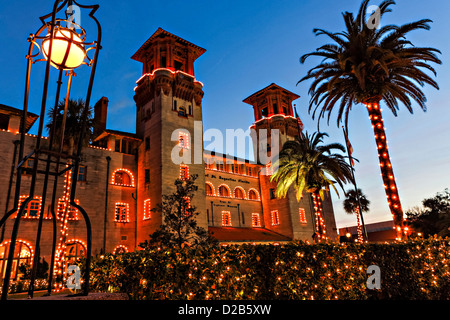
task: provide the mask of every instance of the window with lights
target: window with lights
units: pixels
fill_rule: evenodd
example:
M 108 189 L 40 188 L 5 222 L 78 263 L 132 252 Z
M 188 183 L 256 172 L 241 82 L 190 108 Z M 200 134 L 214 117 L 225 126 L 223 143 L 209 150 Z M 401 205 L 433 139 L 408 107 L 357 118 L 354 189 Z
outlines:
M 228 211 L 222 211 L 222 226 L 232 226 L 231 221 L 231 213 Z
M 129 205 L 130 204 L 126 203 L 119 202 L 115 204 L 115 222 L 119 222 L 124 223 L 129 222 Z
M 186 149 L 190 149 L 189 138 L 189 134 L 185 132 L 179 132 L 178 146 L 181 148 Z
M 252 213 L 252 227 L 261 227 L 260 214 L 258 213 Z
M 35 197 L 35 198 L 28 202 L 28 204 L 24 209 L 23 213 L 22 218 L 31 219 L 38 219 L 40 214 L 42 202 L 42 197 Z M 28 197 L 28 195 L 21 195 L 19 199 L 19 209 L 21 205 Z
M 272 226 L 276 226 L 280 225 L 280 221 L 279 214 L 278 210 L 273 210 L 275 211 L 271 211 L 271 214 Z
M 114 185 L 126 187 L 134 187 L 135 185 L 134 177 L 131 171 L 127 169 L 122 168 L 114 171 L 112 177 L 112 184 Z
M 59 220 L 63 220 L 64 216 L 69 220 L 78 220 L 78 210 L 70 205 L 70 201 L 66 201 L 62 198 L 61 197 L 58 201 L 57 208 L 57 217 Z M 77 199 L 75 201 L 79 206 L 79 200 Z
M 304 208 L 299 208 L 299 215 L 300 223 L 307 223 L 306 214 L 306 212 Z
M 180 167 L 180 172 L 179 179 L 182 180 L 188 180 L 189 178 L 189 167 L 186 165 L 181 164 Z
M 150 199 L 146 199 L 145 201 L 144 199 L 144 215 L 143 220 L 147 220 L 151 219 L 151 201 Z

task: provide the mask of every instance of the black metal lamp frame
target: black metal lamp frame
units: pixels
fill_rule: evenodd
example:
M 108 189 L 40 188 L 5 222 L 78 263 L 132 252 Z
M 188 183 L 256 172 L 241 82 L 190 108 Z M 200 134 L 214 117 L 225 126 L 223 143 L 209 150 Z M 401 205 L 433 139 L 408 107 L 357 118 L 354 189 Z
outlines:
M 13 208 L 6 213 L 0 221 L 0 229 L 12 215 L 17 213 L 12 230 L 1 300 L 7 299 L 15 248 L 21 219 L 25 209 L 36 194 L 36 179 L 38 174 L 43 175 L 42 200 L 36 237 L 35 250 L 28 293 L 29 298 L 33 297 L 35 277 L 38 263 L 40 259 L 40 242 L 45 204 L 50 176 L 54 176 L 50 213 L 52 217 L 53 227 L 53 237 L 51 259 L 48 284 L 48 295 L 51 295 L 56 248 L 56 238 L 57 230 L 55 209 L 58 177 L 72 169 L 72 184 L 70 196 L 70 205 L 80 211 L 85 221 L 87 234 L 86 263 L 82 295 L 87 295 L 89 291 L 90 265 L 92 242 L 92 235 L 90 219 L 84 208 L 75 202 L 75 197 L 84 138 L 87 130 L 87 119 L 93 85 L 101 42 L 102 32 L 100 23 L 94 15 L 100 5 L 82 5 L 73 0 L 56 0 L 51 13 L 40 17 L 42 25 L 35 34 L 31 34 L 28 40 L 30 44 L 28 53 L 23 112 L 20 130 L 20 141 L 18 155 L 19 162 L 17 166 L 15 191 Z M 64 69 L 61 65 L 65 65 L 70 51 L 68 49 L 60 65 L 51 62 L 54 39 L 66 41 L 70 44 L 85 48 L 86 55 L 83 64 L 88 65 L 91 71 L 82 118 L 76 155 L 63 153 L 63 146 L 66 116 L 72 78 L 75 74 L 73 70 L 67 71 L 68 83 L 62 124 L 59 129 L 61 133 L 59 144 L 55 143 L 56 119 Z M 46 61 L 46 65 L 38 132 L 34 150 L 24 157 L 25 139 L 25 126 L 27 117 L 29 97 L 31 65 L 39 61 Z M 68 8 L 75 4 L 80 8 L 90 10 L 89 16 L 95 23 L 97 27 L 97 40 L 92 42 L 86 42 L 86 31 L 74 23 L 68 15 L 72 12 L 65 11 L 66 19 L 57 19 L 56 15 L 65 8 Z M 50 131 L 48 147 L 41 146 L 47 102 L 48 89 L 51 64 L 59 70 L 56 93 L 55 104 L 53 111 L 53 125 Z M 23 164 L 29 159 L 34 159 L 28 197 L 19 205 L 21 190 L 21 181 L 24 170 Z M 64 22 L 70 30 L 75 25 L 82 30 L 80 36 L 81 42 L 74 41 L 73 37 L 69 38 L 56 35 L 56 31 Z M 42 52 L 42 43 L 50 40 L 46 59 L 36 59 Z M 64 160 L 73 162 L 60 171 L 60 165 L 64 164 Z M 45 162 L 45 170 L 38 170 L 39 161 Z M 94 55 L 91 60 L 86 53 L 94 49 Z M 49 36 L 41 35 L 44 31 L 48 32 Z M 33 53 L 35 48 L 39 49 L 37 53 Z

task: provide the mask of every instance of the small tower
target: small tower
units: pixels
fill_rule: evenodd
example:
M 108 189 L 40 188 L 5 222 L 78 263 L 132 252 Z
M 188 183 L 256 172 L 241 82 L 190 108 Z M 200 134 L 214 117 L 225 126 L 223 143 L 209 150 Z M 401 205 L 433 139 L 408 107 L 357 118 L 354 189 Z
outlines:
M 191 202 L 201 214 L 198 217 L 198 225 L 207 229 L 206 203 L 201 195 L 205 193 L 205 184 L 203 156 L 202 100 L 203 96 L 202 83 L 196 80 L 194 74 L 194 61 L 203 54 L 206 50 L 164 30 L 159 28 L 142 46 L 131 58 L 143 64 L 143 75 L 137 82 L 134 99 L 137 107 L 136 119 L 136 132 L 143 142 L 139 149 L 138 156 L 138 198 L 137 203 L 138 211 L 142 216 L 137 218 L 142 222 L 141 227 L 138 231 L 138 238 L 143 241 L 148 235 L 159 227 L 165 218 L 157 214 L 149 211 L 162 201 L 162 194 L 169 194 L 175 191 L 174 181 L 181 176 L 197 174 L 198 195 Z M 176 154 L 191 155 L 185 163 L 174 163 L 172 155 L 174 149 Z
M 271 143 L 271 130 L 275 129 L 279 130 L 279 147 L 281 148 L 287 140 L 292 140 L 299 135 L 299 131 L 303 130 L 303 123 L 294 116 L 292 102 L 300 97 L 296 94 L 291 92 L 273 83 L 242 101 L 253 106 L 255 118 L 255 122 L 251 127 L 256 133 L 253 137 L 253 144 L 257 146 L 255 157 L 259 154 L 260 148 L 267 148 L 269 156 L 274 155 L 274 150 Z M 265 227 L 294 239 L 311 240 L 314 232 L 314 208 L 310 197 L 307 193 L 297 202 L 295 189 L 291 188 L 285 198 L 280 199 L 275 197 L 276 182 L 270 182 L 270 173 L 269 169 L 270 164 L 262 163 L 266 165 L 266 170 L 262 170 L 260 176 L 262 206 L 264 214 Z
M 299 134 L 299 129 L 303 131 L 303 124 L 299 119 L 295 118 L 292 105 L 293 101 L 300 97 L 296 94 L 291 92 L 273 83 L 245 99 L 242 102 L 252 105 L 254 110 L 255 121 L 251 128 L 255 130 L 257 135 L 253 142 L 257 147 L 255 157 L 260 154 L 259 152 L 261 147 L 269 148 L 271 151 L 270 141 L 271 137 L 270 133 L 272 129 L 278 129 L 280 136 L 279 146 L 281 147 L 287 140 L 291 140 Z M 260 135 L 262 129 L 267 130 L 267 140 Z

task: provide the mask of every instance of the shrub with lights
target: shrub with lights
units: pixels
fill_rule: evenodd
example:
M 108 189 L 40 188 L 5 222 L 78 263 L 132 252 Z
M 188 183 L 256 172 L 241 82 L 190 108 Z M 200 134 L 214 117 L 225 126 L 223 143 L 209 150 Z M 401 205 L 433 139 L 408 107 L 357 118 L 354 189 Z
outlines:
M 450 299 L 450 239 L 427 239 L 387 244 L 356 243 L 344 244 L 325 242 L 314 244 L 295 242 L 283 245 L 240 245 L 198 247 L 194 249 L 188 247 L 178 248 L 148 247 L 144 250 L 115 255 L 109 254 L 96 257 L 92 260 L 91 283 L 93 290 L 105 292 L 127 292 L 131 299 L 197 299 L 201 300 L 216 299 L 289 299 L 304 300 L 365 299 Z M 368 277 L 366 270 L 369 265 L 378 265 L 381 271 L 381 290 L 368 290 L 366 284 Z

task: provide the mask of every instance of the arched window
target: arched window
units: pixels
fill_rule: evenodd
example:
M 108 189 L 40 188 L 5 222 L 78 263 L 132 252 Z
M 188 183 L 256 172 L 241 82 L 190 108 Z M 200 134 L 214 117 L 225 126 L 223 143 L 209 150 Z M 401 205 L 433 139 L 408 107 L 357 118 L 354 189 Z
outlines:
M 214 188 L 212 184 L 208 182 L 206 182 L 206 195 L 209 196 L 215 196 Z
M 250 190 L 249 188 L 248 195 L 248 199 L 251 200 L 260 200 L 260 197 L 258 191 L 254 190 L 256 189 L 251 188 Z
M 243 199 L 247 198 L 245 196 L 245 191 L 240 187 L 236 187 L 234 190 L 234 197 L 238 199 Z
M 113 172 L 112 179 L 112 184 L 120 186 L 129 187 L 134 187 L 135 185 L 134 177 L 132 173 L 132 172 L 127 169 L 121 168 L 122 169 L 117 169 Z
M 121 254 L 126 253 L 128 252 L 128 248 L 125 246 L 123 245 L 119 245 L 115 247 L 113 251 L 113 254 Z
M 86 251 L 86 245 L 80 240 L 72 239 L 74 240 L 69 240 L 66 245 L 65 258 L 67 265 L 70 265 L 75 264 L 78 259 L 85 257 Z
M 32 265 L 33 252 L 32 248 L 30 244 L 22 240 L 17 240 L 16 244 L 11 272 L 11 279 L 15 280 L 19 272 L 19 266 L 24 265 Z M 0 244 L 0 280 L 4 277 L 6 270 L 6 266 L 8 258 L 8 255 L 10 247 L 10 241 L 5 241 Z
M 231 194 L 229 187 L 228 189 L 228 186 L 224 185 L 220 185 L 218 189 L 219 195 L 219 196 L 224 197 L 230 197 L 230 193 Z
M 42 201 L 42 197 L 37 196 L 32 199 L 32 200 L 28 202 L 28 204 L 24 209 L 22 218 L 33 219 L 38 219 L 40 214 Z M 19 199 L 19 207 L 29 196 L 27 195 L 21 195 Z

